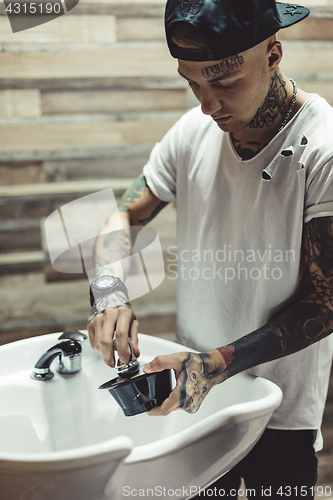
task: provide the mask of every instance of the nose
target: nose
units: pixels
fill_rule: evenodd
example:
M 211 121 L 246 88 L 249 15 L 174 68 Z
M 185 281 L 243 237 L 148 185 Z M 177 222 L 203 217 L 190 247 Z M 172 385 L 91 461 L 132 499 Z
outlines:
M 204 88 L 206 89 L 201 88 L 201 93 L 200 97 L 201 109 L 203 113 L 207 115 L 211 115 L 215 112 L 219 111 L 223 108 L 223 104 L 220 97 L 218 89 L 211 88 Z

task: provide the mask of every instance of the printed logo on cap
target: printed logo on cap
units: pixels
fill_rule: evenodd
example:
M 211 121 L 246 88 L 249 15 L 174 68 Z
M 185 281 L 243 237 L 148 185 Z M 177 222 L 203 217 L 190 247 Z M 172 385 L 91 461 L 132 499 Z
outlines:
M 200 10 L 203 6 L 204 2 L 203 0 L 181 0 L 181 9 L 183 14 L 186 15 L 196 15 Z

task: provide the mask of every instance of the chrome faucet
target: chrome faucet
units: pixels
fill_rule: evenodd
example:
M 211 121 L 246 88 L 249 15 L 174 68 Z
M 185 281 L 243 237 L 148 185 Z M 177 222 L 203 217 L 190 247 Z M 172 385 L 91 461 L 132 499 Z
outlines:
M 81 343 L 88 338 L 86 335 L 78 331 L 73 331 L 69 332 L 64 332 L 59 338 L 61 341 L 44 353 L 37 362 L 34 368 L 34 372 L 32 373 L 31 378 L 42 381 L 51 379 L 54 375 L 50 368 L 51 364 L 56 357 L 59 357 L 59 365 L 57 371 L 63 374 L 74 374 L 81 370 L 81 356 L 82 350 Z

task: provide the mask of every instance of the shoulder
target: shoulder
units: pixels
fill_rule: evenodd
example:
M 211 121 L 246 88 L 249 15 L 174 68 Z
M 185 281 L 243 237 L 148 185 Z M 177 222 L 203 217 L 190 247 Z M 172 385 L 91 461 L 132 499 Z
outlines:
M 333 119 L 333 109 L 328 102 L 317 94 L 310 94 L 309 98 L 306 100 L 298 112 L 298 116 L 294 123 L 293 131 L 294 139 L 300 144 L 304 145 L 303 160 L 306 160 L 311 169 L 315 166 L 319 167 L 323 165 L 333 158 L 333 143 L 332 139 Z
M 333 123 L 333 108 L 325 99 L 316 94 L 310 94 L 310 96 L 303 106 L 305 112 L 300 114 L 303 128 L 305 128 L 309 134 L 309 138 L 319 139 L 321 144 L 323 141 L 328 143 L 327 146 L 333 148 L 331 138 Z

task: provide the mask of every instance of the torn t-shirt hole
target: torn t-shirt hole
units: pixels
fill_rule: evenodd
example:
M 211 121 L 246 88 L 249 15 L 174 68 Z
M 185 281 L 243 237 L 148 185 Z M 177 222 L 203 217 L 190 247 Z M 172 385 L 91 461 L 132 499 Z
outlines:
M 308 141 L 305 135 L 302 137 L 301 144 L 301 145 L 305 145 L 308 144 Z
M 292 146 L 286 149 L 281 152 L 281 155 L 285 157 L 288 157 L 293 155 L 293 150 Z
M 271 176 L 268 172 L 264 170 L 262 173 L 262 179 L 267 181 L 271 180 Z

